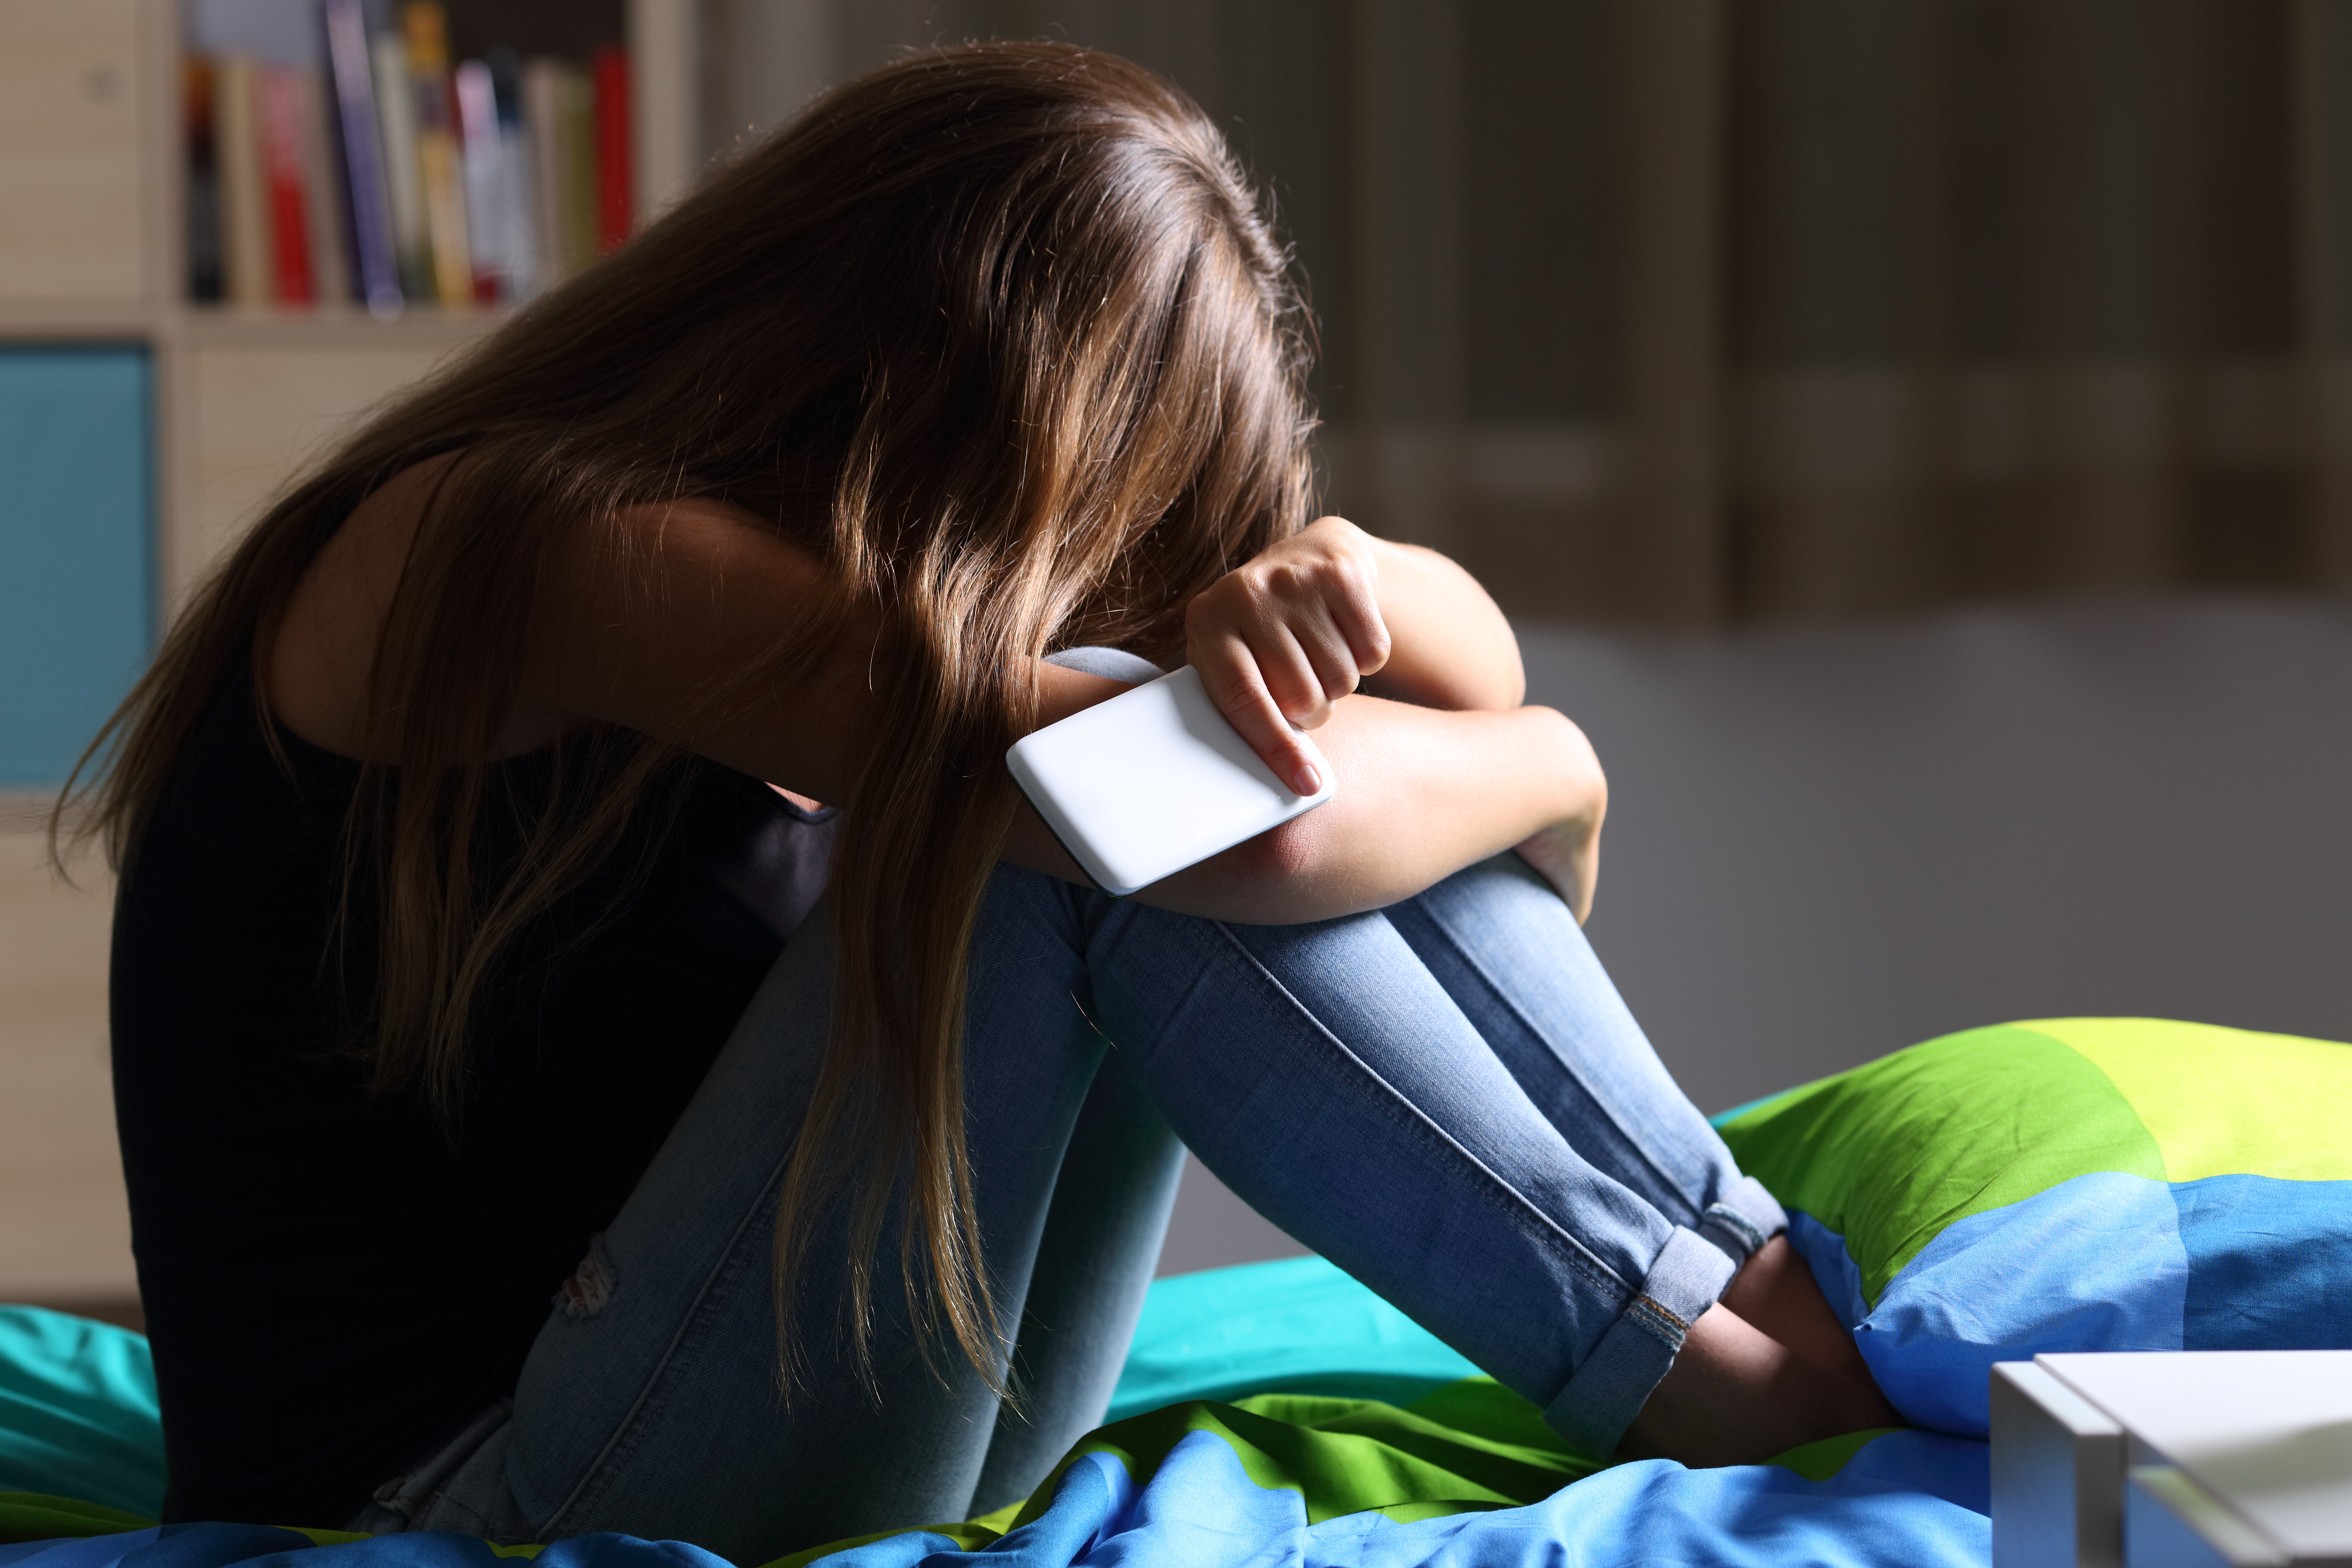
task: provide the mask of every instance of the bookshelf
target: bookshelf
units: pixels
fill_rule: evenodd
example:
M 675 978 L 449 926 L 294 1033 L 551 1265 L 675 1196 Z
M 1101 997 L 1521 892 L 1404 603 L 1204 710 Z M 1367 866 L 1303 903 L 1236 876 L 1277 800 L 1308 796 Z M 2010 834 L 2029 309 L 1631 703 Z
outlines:
M 160 628 L 268 495 L 370 407 L 496 327 L 497 310 L 412 306 L 387 321 L 348 305 L 257 310 L 194 304 L 187 296 L 181 106 L 183 0 L 0 0 L 0 1299 L 102 1306 L 135 1297 L 107 1093 L 105 986 L 109 889 L 99 867 L 79 867 L 81 889 L 57 884 L 41 867 L 35 819 L 55 784 L 65 738 L 91 732 L 136 665 L 121 645 Z M 462 52 L 470 6 L 516 28 L 518 47 L 553 47 L 530 35 L 603 4 L 619 16 L 630 61 L 630 192 L 639 225 L 687 190 L 701 164 L 699 0 L 445 0 Z M 110 412 L 73 424 L 70 444 L 26 435 L 51 397 L 40 377 L 79 360 L 112 368 Z M 102 472 L 119 482 L 89 487 L 79 478 Z
M 153 371 L 154 561 L 160 611 L 168 616 L 232 535 L 237 516 L 280 483 L 291 467 L 362 410 L 495 326 L 498 311 L 411 305 L 395 320 L 378 322 L 352 305 L 256 310 L 189 303 L 184 285 L 184 171 L 178 112 L 181 0 L 12 0 L 0 9 L 0 343 L 135 343 L 151 353 Z M 620 0 L 631 68 L 633 195 L 640 224 L 686 191 L 700 165 L 697 0 Z M 506 10 L 561 12 L 562 8 L 508 4 Z

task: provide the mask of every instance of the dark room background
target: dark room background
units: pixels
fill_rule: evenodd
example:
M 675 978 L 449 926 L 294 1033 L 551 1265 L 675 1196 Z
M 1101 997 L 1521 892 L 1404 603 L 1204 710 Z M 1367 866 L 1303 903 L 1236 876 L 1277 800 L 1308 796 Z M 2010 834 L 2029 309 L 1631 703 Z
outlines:
M 1274 195 L 1321 320 L 1329 502 L 1370 524 L 1457 552 L 1526 615 L 1622 625 L 1712 625 L 2117 589 L 2336 586 L 2352 574 L 2344 344 L 2352 319 L 2352 18 L 2337 0 L 838 0 L 803 8 L 721 0 L 712 31 L 798 28 L 804 77 L 751 65 L 774 54 L 713 52 L 712 145 L 779 118 L 807 89 L 917 43 L 986 36 L 1057 36 L 1124 52 L 1171 74 L 1216 116 Z

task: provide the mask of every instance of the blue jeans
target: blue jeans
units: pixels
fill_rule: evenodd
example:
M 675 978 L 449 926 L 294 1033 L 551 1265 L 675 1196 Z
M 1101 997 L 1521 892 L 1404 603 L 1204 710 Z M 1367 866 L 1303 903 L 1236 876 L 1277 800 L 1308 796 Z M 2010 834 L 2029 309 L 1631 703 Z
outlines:
M 964 1082 L 973 1184 L 1019 1408 L 1004 1407 L 950 1341 L 915 1333 L 897 1284 L 895 1234 L 878 1258 L 874 1389 L 862 1384 L 835 1332 L 838 1271 L 809 1282 L 795 1320 L 811 1373 L 787 1410 L 778 1393 L 769 1251 L 777 1187 L 825 1046 L 830 952 L 821 915 L 790 942 L 645 1178 L 562 1294 L 513 1394 L 352 1521 L 366 1530 L 439 1528 L 520 1542 L 610 1530 L 689 1540 L 746 1563 L 853 1533 L 971 1517 L 1024 1495 L 1104 1413 L 1150 1277 L 1187 1144 L 1244 1199 L 1531 1401 L 1572 1441 L 1611 1449 L 1670 1365 L 1686 1330 L 1785 1216 L 1672 1083 L 1559 899 L 1515 856 L 1504 855 L 1388 910 L 1304 926 L 1245 928 L 1171 914 L 1008 867 L 994 875 L 971 951 Z M 846 1242 L 820 1232 L 814 1258 L 842 1258 Z

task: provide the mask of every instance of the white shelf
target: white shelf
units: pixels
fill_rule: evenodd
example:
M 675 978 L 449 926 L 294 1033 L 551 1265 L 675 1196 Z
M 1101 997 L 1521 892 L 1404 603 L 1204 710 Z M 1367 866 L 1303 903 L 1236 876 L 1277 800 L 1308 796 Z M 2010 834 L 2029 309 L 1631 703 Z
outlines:
M 506 310 L 448 311 L 430 307 L 412 308 L 394 318 L 379 320 L 354 307 L 323 308 L 308 312 L 237 310 L 198 306 L 162 314 L 156 330 L 175 335 L 183 343 L 198 348 L 226 347 L 315 352 L 394 347 L 445 349 L 472 342 L 492 331 L 509 317 Z
M 79 340 L 128 341 L 147 338 L 156 331 L 159 312 L 137 300 L 122 301 L 0 298 L 0 342 Z

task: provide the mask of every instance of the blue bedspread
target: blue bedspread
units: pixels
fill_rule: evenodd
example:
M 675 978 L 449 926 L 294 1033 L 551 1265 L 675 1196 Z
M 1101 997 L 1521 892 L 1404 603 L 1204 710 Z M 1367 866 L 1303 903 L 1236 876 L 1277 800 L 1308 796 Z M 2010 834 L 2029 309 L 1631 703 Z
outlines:
M 1507 1408 L 1512 1396 L 1473 1384 L 1460 1358 L 1328 1265 L 1310 1258 L 1187 1277 L 1156 1285 L 1107 1426 L 1030 1504 L 1029 1517 L 903 1532 L 829 1554 L 826 1568 L 1272 1568 L 1276 1564 L 1463 1565 L 1674 1563 L 1735 1568 L 1807 1563 L 1846 1568 L 1980 1568 L 1990 1560 L 1984 1445 L 1916 1431 L 1815 1446 L 1775 1465 L 1696 1471 L 1663 1460 L 1600 1468 L 1557 1447 Z M 142 1341 L 101 1326 L 7 1308 L 0 1319 L 0 1492 L 60 1492 L 152 1516 L 160 1483 Z M 0 1545 L 0 1568 L 276 1568 L 286 1552 L 302 1552 L 300 1568 L 484 1568 L 515 1552 L 446 1533 L 358 1539 L 326 1531 L 212 1524 L 156 1527 L 94 1514 L 87 1522 L 63 1519 L 52 1538 Z M 536 1553 L 543 1568 L 725 1568 L 720 1559 L 691 1545 L 604 1534 L 564 1542 Z
M 1528 1507 L 1400 1522 L 1376 1510 L 1309 1524 L 1297 1492 L 1258 1487 L 1215 1436 L 1195 1432 L 1176 1447 L 1146 1485 L 1136 1486 L 1117 1460 L 1097 1454 L 1069 1468 L 1045 1515 L 978 1552 L 965 1552 L 945 1534 L 906 1533 L 834 1555 L 827 1568 L 943 1568 L 968 1561 L 977 1568 L 1261 1568 L 1342 1564 L 1385 1568 L 1442 1563 L 1480 1568 L 1574 1563 L 1584 1568 L 1680 1563 L 1714 1568 L 1775 1568 L 1801 1563 L 1869 1568 L 1979 1568 L 1990 1560 L 1984 1446 L 1967 1440 L 1906 1431 L 1872 1440 L 1833 1474 L 1815 1480 L 1777 1465 L 1693 1471 L 1663 1460 L 1615 1466 Z M 306 1550 L 300 1568 L 488 1568 L 498 1554 L 474 1539 L 430 1533 L 318 1545 L 291 1531 L 231 1525 L 194 1525 L 0 1548 L 0 1566 L 24 1568 L 273 1568 L 286 1551 Z M 722 1560 L 690 1545 L 607 1535 L 567 1540 L 539 1553 L 539 1568 L 727 1568 Z

